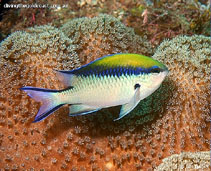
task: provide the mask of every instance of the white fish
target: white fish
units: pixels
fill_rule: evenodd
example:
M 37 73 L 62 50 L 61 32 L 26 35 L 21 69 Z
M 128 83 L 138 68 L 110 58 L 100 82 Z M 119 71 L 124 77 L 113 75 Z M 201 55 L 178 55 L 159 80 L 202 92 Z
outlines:
M 32 87 L 22 87 L 21 89 L 28 93 L 28 95 L 35 100 L 43 103 L 38 113 L 35 118 L 34 123 L 42 120 L 51 114 L 60 107 L 66 104 L 71 104 L 69 108 L 69 116 L 83 115 L 91 113 L 100 110 L 100 109 L 115 106 L 122 105 L 119 116 L 116 120 L 119 120 L 133 110 L 141 100 L 147 97 L 157 89 L 158 89 L 168 73 L 167 67 L 161 63 L 149 57 L 136 54 L 116 54 L 110 55 L 98 59 L 77 69 L 69 71 L 58 71 L 59 79 L 68 87 L 63 90 L 54 90 Z

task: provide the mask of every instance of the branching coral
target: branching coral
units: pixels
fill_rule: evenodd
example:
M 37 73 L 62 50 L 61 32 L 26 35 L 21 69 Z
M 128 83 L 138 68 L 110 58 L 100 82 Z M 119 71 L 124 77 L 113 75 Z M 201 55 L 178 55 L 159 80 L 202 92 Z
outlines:
M 64 25 L 61 29 L 65 34 L 67 36 L 73 40 L 73 44 L 78 45 L 77 53 L 78 53 L 83 63 L 87 63 L 99 57 L 109 54 L 128 52 L 131 53 L 141 53 L 147 55 L 152 55 L 153 49 L 150 43 L 145 39 L 139 36 L 135 35 L 133 28 L 128 28 L 117 19 L 106 14 L 102 14 L 97 17 L 91 18 L 84 17 L 84 18 L 75 19 L 71 20 Z
M 143 38 L 139 38 L 131 31 L 114 18 L 102 15 L 98 18 L 92 18 L 99 23 L 92 32 L 84 23 L 93 23 L 92 19 L 85 18 L 74 20 L 66 25 L 78 25 L 78 29 L 72 32 L 65 26 L 61 29 L 66 32 L 64 34 L 58 29 L 48 26 L 38 27 L 29 29 L 25 32 L 18 32 L 13 34 L 1 43 L 0 58 L 1 71 L 0 76 L 1 85 L 0 90 L 0 128 L 0 167 L 8 170 L 15 169 L 57 170 L 62 169 L 71 170 L 139 170 L 156 168 L 161 163 L 163 158 L 182 151 L 205 151 L 209 149 L 209 116 L 208 112 L 209 90 L 207 79 L 209 74 L 207 70 L 209 63 L 208 58 L 210 54 L 209 48 L 210 40 L 204 36 L 184 37 L 179 37 L 169 41 L 165 41 L 158 49 L 154 57 L 167 65 L 170 70 L 171 75 L 155 93 L 141 102 L 139 106 L 128 116 L 117 122 L 112 122 L 117 116 L 119 111 L 114 108 L 102 110 L 91 115 L 75 117 L 68 117 L 68 108 L 64 107 L 42 122 L 34 124 L 30 124 L 39 108 L 39 104 L 35 102 L 18 89 L 24 85 L 51 88 L 62 88 L 51 69 L 70 69 L 80 65 L 79 59 L 84 63 L 99 57 L 105 53 L 112 53 L 120 51 L 124 52 L 151 53 L 151 47 L 146 43 L 139 42 Z M 115 33 L 105 34 L 104 27 L 99 24 L 105 22 L 115 28 Z M 103 36 L 109 45 L 109 49 L 101 51 L 101 40 Z M 199 79 L 192 72 L 192 67 L 204 74 L 203 78 Z M 19 49 L 17 40 L 29 41 Z M 202 96 L 203 103 L 197 99 L 193 102 L 193 97 Z M 188 104 L 193 112 L 183 110 Z M 115 44 L 107 37 L 114 35 Z M 189 103 L 194 103 L 196 107 L 196 113 L 193 108 Z M 45 47 L 47 44 L 47 48 L 39 50 L 33 47 Z M 86 40 L 84 33 L 92 37 Z M 92 53 L 87 60 L 84 55 Z M 189 75 L 187 83 L 183 76 Z M 39 45 L 40 40 L 44 41 L 43 46 Z M 182 65 L 187 65 L 191 72 L 187 69 Z M 93 44 L 93 39 L 96 39 L 97 44 Z M 193 57 L 188 59 L 189 53 Z M 195 40 L 195 45 L 192 45 L 193 40 Z M 138 41 L 133 46 L 133 41 Z M 98 30 L 102 29 L 101 35 Z M 127 39 L 126 44 L 123 39 Z M 117 46 L 118 41 L 121 46 Z M 66 48 L 62 48 L 65 43 Z M 198 63 L 202 63 L 199 68 Z M 175 54 L 184 54 L 179 56 Z M 187 64 L 184 59 L 188 60 Z

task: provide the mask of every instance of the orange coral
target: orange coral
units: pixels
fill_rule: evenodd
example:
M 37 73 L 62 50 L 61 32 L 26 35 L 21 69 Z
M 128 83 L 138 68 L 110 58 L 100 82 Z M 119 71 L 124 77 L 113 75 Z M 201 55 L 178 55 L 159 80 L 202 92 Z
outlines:
M 59 69 L 69 68 L 69 69 L 80 66 L 78 55 L 74 51 L 75 47 L 67 37 L 59 30 L 51 26 L 42 26 L 28 29 L 27 32 L 15 32 L 2 42 L 0 48 L 1 49 L 0 56 L 0 66 L 1 70 L 0 75 L 0 83 L 1 81 L 0 90 L 0 106 L 1 146 L 0 154 L 1 158 L 0 168 L 10 169 L 21 168 L 30 168 L 31 160 L 35 161 L 32 166 L 35 168 L 40 168 L 41 157 L 45 157 L 47 149 L 45 147 L 46 141 L 43 136 L 44 132 L 43 131 L 49 127 L 46 123 L 42 123 L 39 125 L 35 125 L 31 124 L 36 113 L 39 105 L 32 101 L 18 89 L 24 85 L 30 85 L 49 88 L 59 88 L 58 82 L 52 69 L 61 68 Z
M 73 44 L 78 45 L 78 49 L 75 51 L 78 53 L 83 64 L 88 63 L 99 57 L 109 54 L 120 53 L 141 53 L 149 56 L 153 54 L 153 49 L 150 43 L 146 39 L 139 36 L 135 34 L 133 29 L 127 27 L 123 24 L 117 19 L 106 14 L 102 14 L 97 17 L 87 18 L 87 17 L 76 19 L 71 20 L 62 26 L 61 29 L 67 37 L 73 40 Z
M 79 59 L 76 53 L 79 53 L 80 60 L 85 63 L 98 57 L 97 50 L 102 54 L 100 37 L 95 45 L 90 43 L 94 38 L 96 31 L 95 29 L 92 34 L 92 39 L 84 40 L 85 44 L 83 45 L 75 41 L 71 36 L 79 34 L 76 28 L 74 34 L 68 34 L 50 26 L 30 28 L 27 32 L 18 32 L 13 34 L 1 43 L 0 52 L 0 65 L 1 67 L 0 78 L 1 83 L 0 88 L 0 125 L 1 129 L 0 134 L 0 167 L 9 170 L 13 169 L 60 170 L 129 170 L 152 169 L 159 165 L 163 158 L 175 153 L 179 153 L 182 151 L 200 151 L 209 149 L 209 121 L 208 107 L 209 101 L 208 96 L 203 96 L 203 94 L 209 93 L 208 83 L 206 79 L 208 75 L 207 71 L 208 65 L 207 61 L 210 54 L 207 45 L 209 46 L 210 40 L 205 37 L 198 37 L 179 39 L 164 42 L 157 51 L 154 57 L 160 60 L 169 67 L 171 74 L 158 91 L 146 99 L 142 101 L 138 107 L 129 115 L 117 122 L 113 122 L 113 119 L 117 117 L 119 111 L 117 108 L 105 109 L 94 114 L 85 116 L 73 117 L 68 117 L 68 109 L 64 107 L 60 109 L 47 119 L 42 122 L 34 124 L 30 123 L 39 109 L 39 105 L 18 89 L 24 85 L 48 88 L 62 88 L 52 71 L 53 68 L 62 69 L 70 69 L 80 65 Z M 183 73 L 186 77 L 194 74 L 187 69 L 182 69 L 186 66 L 199 69 L 197 63 L 202 63 L 201 72 L 205 75 L 200 79 L 193 77 L 188 77 L 189 81 L 184 83 Z M 126 37 L 134 37 L 134 33 L 129 31 L 125 33 L 130 28 L 124 27 L 123 32 L 117 29 L 116 33 L 120 39 L 115 38 L 116 42 L 121 44 L 122 40 L 126 33 Z M 129 46 L 121 46 L 118 48 L 125 52 L 137 49 L 140 54 L 144 44 L 136 43 L 137 47 Z M 191 92 L 191 97 L 202 96 L 202 102 L 197 99 L 193 102 L 197 108 L 191 106 L 192 114 L 185 111 L 185 107 L 194 100 L 187 95 Z M 190 45 L 193 38 L 200 41 L 195 42 L 196 45 L 200 45 L 204 52 L 201 58 L 196 57 L 201 54 L 194 47 Z M 117 48 L 114 43 L 109 41 L 110 47 L 105 53 L 114 52 Z M 90 52 L 95 52 L 87 59 L 85 59 L 85 54 L 89 53 L 88 46 L 91 46 Z M 186 55 L 191 54 L 194 60 L 187 58 L 187 63 L 183 60 Z M 166 44 L 176 46 L 169 51 L 163 51 L 167 49 Z M 127 43 L 132 46 L 134 39 L 127 38 Z M 195 88 L 191 89 L 190 82 L 194 83 L 199 82 Z M 180 57 L 172 57 L 180 52 L 185 55 Z M 180 43 L 187 47 L 182 52 Z M 110 36 L 102 33 L 101 38 Z M 113 21 L 114 19 L 107 16 L 106 20 L 108 19 Z M 22 42 L 29 41 L 26 43 L 20 43 L 18 48 L 19 40 Z M 117 21 L 111 23 L 119 25 Z M 84 27 L 83 22 L 78 25 Z M 191 142 L 188 145 L 182 142 Z M 103 21 L 102 16 L 98 20 Z M 39 44 L 40 41 L 43 40 L 43 44 Z M 178 74 L 181 69 L 180 78 Z M 172 63 L 167 62 L 172 59 Z M 88 19 L 89 23 L 93 20 Z M 33 47 L 42 47 L 37 49 Z M 187 89 L 181 89 L 182 86 Z M 144 47 L 146 52 L 147 46 Z M 135 36 L 138 39 L 142 39 Z

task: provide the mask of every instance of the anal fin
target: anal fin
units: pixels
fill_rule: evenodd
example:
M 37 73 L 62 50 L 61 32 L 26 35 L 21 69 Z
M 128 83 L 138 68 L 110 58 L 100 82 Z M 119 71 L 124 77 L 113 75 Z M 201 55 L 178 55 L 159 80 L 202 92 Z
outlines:
M 95 112 L 101 109 L 101 108 L 91 106 L 82 104 L 78 105 L 71 105 L 69 108 L 69 116 L 73 116 L 84 115 Z
M 127 103 L 123 105 L 122 106 L 120 110 L 120 113 L 118 118 L 114 119 L 114 121 L 116 121 L 122 118 L 132 111 L 138 104 L 140 101 L 140 85 L 134 88 L 137 88 L 135 89 L 135 93 L 133 97 L 129 102 L 130 103 Z

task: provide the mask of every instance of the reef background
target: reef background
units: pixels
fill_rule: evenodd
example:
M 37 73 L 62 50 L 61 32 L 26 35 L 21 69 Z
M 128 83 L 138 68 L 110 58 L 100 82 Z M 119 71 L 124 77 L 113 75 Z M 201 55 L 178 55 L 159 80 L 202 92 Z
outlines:
M 7 8 L 2 14 L 3 16 L 0 22 L 0 40 L 2 40 L 14 31 L 21 30 L 37 25 L 52 24 L 53 26 L 60 27 L 70 19 L 82 17 L 91 17 L 96 16 L 100 13 L 106 13 L 120 19 L 122 23 L 129 27 L 133 27 L 137 35 L 143 35 L 147 36 L 148 40 L 156 46 L 164 39 L 174 37 L 181 34 L 190 35 L 197 34 L 209 36 L 210 34 L 210 11 L 209 0 L 152 0 L 87 0 L 52 0 L 48 2 L 44 0 L 30 0 L 26 2 L 19 0 L 11 1 L 7 4 L 39 4 L 60 5 L 61 8 L 29 8 L 31 9 L 23 8 L 18 9 L 14 8 Z
M 191 167 L 210 170 L 209 156 L 210 124 L 209 108 L 210 100 L 210 72 L 209 68 L 210 64 L 210 25 L 210 6 L 208 1 L 186 0 L 163 0 L 157 1 L 144 0 L 138 1 L 122 0 L 92 0 L 66 1 L 54 0 L 50 2 L 30 0 L 26 4 L 44 4 L 65 6 L 60 8 L 51 8 L 9 9 L 4 11 L 0 25 L 0 38 L 2 42 L 0 52 L 0 132 L 0 168 L 6 170 L 20 170 L 24 169 L 33 170 L 112 170 L 161 170 L 194 169 Z M 125 52 L 142 53 L 159 60 L 167 65 L 171 71 L 168 79 L 164 82 L 159 90 L 141 103 L 130 115 L 118 122 L 111 121 L 118 115 L 119 107 L 103 110 L 92 115 L 72 118 L 67 116 L 68 108 L 62 108 L 43 122 L 32 124 L 40 104 L 35 102 L 19 90 L 20 86 L 29 85 L 50 88 L 62 88 L 51 69 L 69 69 L 77 67 L 105 54 L 119 52 Z M 106 15 L 92 19 L 80 18 L 97 16 L 102 13 L 108 14 L 119 19 L 123 24 L 116 19 Z M 19 4 L 23 1 L 9 1 L 9 4 Z M 95 23 L 95 28 L 86 28 L 91 23 Z M 108 30 L 104 30 L 104 21 L 109 26 Z M 110 38 L 111 28 L 116 31 Z M 187 35 L 192 37 L 176 37 L 179 35 Z M 128 27 L 134 28 L 135 33 L 131 31 Z M 102 45 L 102 38 L 107 44 Z M 80 24 L 80 29 L 76 26 Z

